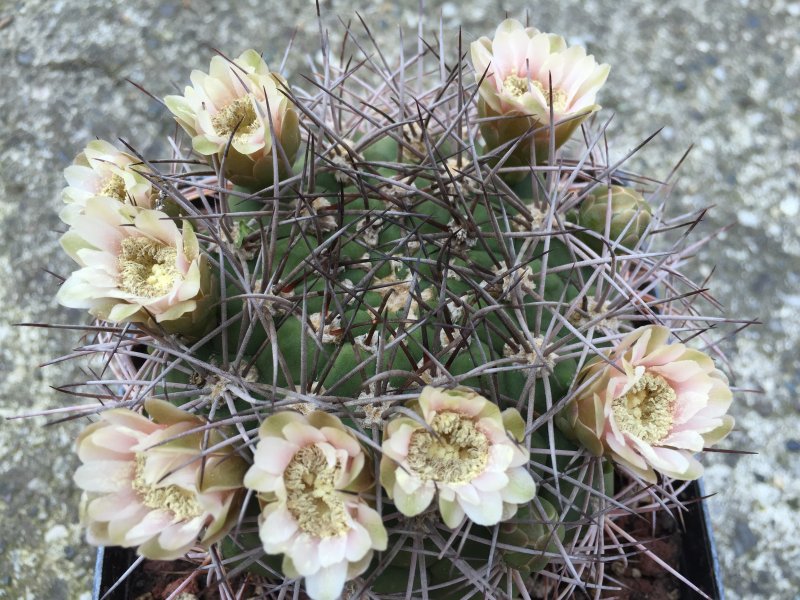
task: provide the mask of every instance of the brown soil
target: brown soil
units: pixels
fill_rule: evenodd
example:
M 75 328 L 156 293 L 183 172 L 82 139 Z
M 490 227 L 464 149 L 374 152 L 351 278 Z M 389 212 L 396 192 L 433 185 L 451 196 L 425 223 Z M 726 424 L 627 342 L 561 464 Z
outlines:
M 195 571 L 197 565 L 182 560 L 170 561 L 159 561 L 145 560 L 130 578 L 130 585 L 126 594 L 111 596 L 111 600 L 166 600 L 180 588 L 180 592 L 173 600 L 215 600 L 220 598 L 220 592 L 215 586 L 207 587 L 205 573 L 198 573 L 187 586 L 182 587 L 187 578 Z M 248 585 L 246 591 L 245 598 L 249 598 L 253 594 L 261 594 L 258 585 Z M 309 600 L 305 594 L 300 594 L 300 600 Z M 236 580 L 238 586 L 242 580 Z
M 619 591 L 609 592 L 604 598 L 613 598 L 621 600 L 678 600 L 681 596 L 682 583 L 647 554 L 642 553 L 628 558 L 627 567 L 622 560 L 611 563 L 611 575 L 623 589 Z M 638 540 L 652 540 L 643 544 L 655 555 L 675 569 L 679 569 L 682 535 L 681 531 L 669 517 L 660 514 L 656 520 L 656 530 L 654 536 L 648 521 L 633 516 L 620 519 L 618 524 Z
M 131 596 L 134 600 L 166 600 L 183 582 L 188 574 L 194 570 L 194 565 L 184 561 L 144 561 L 141 568 L 141 572 L 135 577 Z M 195 600 L 201 591 L 199 583 L 203 578 L 195 578 L 188 586 L 183 588 L 177 600 Z
M 640 554 L 628 558 L 627 567 L 621 560 L 611 564 L 610 574 L 623 590 L 608 592 L 602 597 L 607 600 L 678 600 L 681 596 L 682 583 L 646 554 Z M 140 574 L 136 575 L 131 597 L 135 600 L 166 600 L 181 584 L 194 567 L 185 561 L 144 561 Z M 679 565 L 682 533 L 664 517 L 657 519 L 656 539 L 646 543 L 647 547 L 660 558 L 677 570 Z M 618 522 L 637 539 L 644 540 L 650 538 L 651 532 L 648 525 L 639 518 L 627 517 Z M 198 578 L 183 589 L 177 600 L 193 600 L 217 597 L 211 589 L 204 593 L 200 584 L 204 578 Z

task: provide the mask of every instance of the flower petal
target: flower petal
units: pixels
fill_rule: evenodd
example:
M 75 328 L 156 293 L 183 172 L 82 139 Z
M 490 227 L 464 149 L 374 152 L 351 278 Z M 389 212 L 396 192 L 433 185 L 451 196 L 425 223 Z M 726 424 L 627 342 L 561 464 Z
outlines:
M 464 520 L 465 513 L 459 502 L 454 500 L 453 501 L 445 500 L 440 494 L 439 501 L 439 511 L 446 526 L 454 530 Z
M 308 576 L 317 572 L 320 568 L 319 543 L 319 538 L 313 537 L 307 533 L 302 533 L 296 536 L 290 550 L 287 554 L 291 556 L 294 565 L 300 575 Z
M 130 488 L 135 466 L 129 461 L 108 461 L 96 460 L 78 467 L 73 477 L 75 484 L 85 491 L 101 493 L 110 493 L 121 492 Z
M 406 492 L 400 484 L 396 483 L 392 492 L 393 501 L 401 513 L 407 516 L 416 516 L 425 510 L 430 504 L 433 499 L 435 490 L 432 482 L 428 482 L 418 488 L 415 492 L 410 494 Z
M 480 494 L 480 501 L 476 503 L 467 502 L 459 497 L 458 501 L 469 519 L 479 525 L 493 525 L 499 522 L 502 517 L 503 507 L 502 495 L 498 492 L 485 492 Z
M 386 550 L 388 542 L 388 535 L 381 516 L 378 512 L 361 501 L 358 506 L 358 511 L 357 520 L 369 533 L 373 549 L 380 551 Z
M 125 533 L 125 540 L 128 545 L 134 546 L 142 544 L 148 540 L 160 534 L 162 530 L 168 526 L 173 522 L 174 516 L 171 511 L 161 509 L 159 510 L 152 510 L 139 522 Z
M 351 562 L 359 560 L 371 549 L 372 543 L 368 532 L 359 522 L 354 522 L 353 526 L 347 534 L 346 541 L 346 559 Z
M 503 501 L 508 503 L 523 504 L 530 502 L 534 497 L 536 493 L 536 486 L 532 477 L 526 468 L 521 467 L 510 469 L 507 473 L 509 482 L 501 491 Z
M 258 444 L 254 456 L 254 465 L 259 468 L 269 473 L 276 475 L 282 475 L 286 467 L 299 449 L 299 446 L 284 439 L 273 437 L 263 438 Z
M 472 486 L 481 491 L 496 491 L 502 489 L 510 482 L 506 472 L 496 472 L 486 471 L 471 481 Z
M 267 551 L 270 552 L 274 549 L 278 552 L 283 543 L 289 540 L 298 530 L 298 526 L 297 522 L 284 503 L 274 503 L 266 506 L 262 514 L 262 519 L 259 528 L 260 537 Z
M 325 435 L 318 429 L 309 425 L 295 422 L 291 422 L 286 424 L 283 428 L 283 434 L 287 441 L 299 447 L 327 441 Z
M 320 565 L 324 568 L 340 562 L 344 561 L 348 545 L 349 537 L 348 533 L 321 539 L 319 543 L 320 561 Z
M 343 590 L 347 574 L 347 562 L 343 561 L 327 567 L 321 568 L 312 575 L 306 576 L 305 585 L 306 591 L 312 600 L 335 600 L 339 598 Z
M 195 542 L 205 522 L 205 517 L 202 515 L 186 522 L 173 525 L 162 531 L 158 538 L 158 544 L 164 549 L 168 551 L 175 551 L 191 545 Z

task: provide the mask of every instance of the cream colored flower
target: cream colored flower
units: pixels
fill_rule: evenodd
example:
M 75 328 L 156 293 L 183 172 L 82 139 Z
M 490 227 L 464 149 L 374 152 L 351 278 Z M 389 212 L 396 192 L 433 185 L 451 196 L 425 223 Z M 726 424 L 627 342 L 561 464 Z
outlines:
M 339 597 L 346 582 L 364 572 L 375 550 L 386 550 L 387 534 L 380 516 L 359 494 L 373 487 L 370 464 L 360 444 L 337 418 L 317 410 L 307 416 L 291 411 L 281 411 L 267 418 L 259 429 L 260 440 L 254 454 L 254 463 L 245 476 L 245 485 L 259 493 L 264 505 L 260 520 L 260 535 L 265 551 L 270 554 L 283 554 L 283 572 L 289 578 L 305 577 L 306 592 L 314 600 L 332 600 Z
M 610 68 L 607 64 L 600 65 L 580 46 L 567 47 L 565 40 L 560 36 L 540 32 L 533 28 L 526 28 L 516 20 L 508 19 L 499 25 L 493 40 L 484 37 L 471 44 L 471 54 L 477 80 L 482 81 L 479 94 L 497 114 L 515 113 L 535 116 L 543 124 L 549 123 L 552 91 L 552 110 L 557 121 L 569 115 L 592 112 L 600 108 L 595 103 L 596 94 L 607 78 Z
M 120 150 L 112 144 L 104 140 L 92 140 L 75 158 L 73 164 L 64 170 L 64 176 L 68 185 L 63 191 L 63 199 L 67 205 L 61 215 L 62 219 L 69 224 L 72 215 L 81 212 L 87 200 L 95 196 L 105 196 L 143 208 L 152 208 L 155 191 L 152 184 L 140 173 L 147 170 L 136 157 Z
M 199 249 L 198 242 L 190 224 L 185 222 L 181 231 L 165 213 L 153 210 L 139 209 L 108 197 L 98 196 L 87 200 L 83 213 L 74 217 L 71 229 L 61 237 L 62 246 L 81 267 L 63 283 L 57 295 L 58 302 L 68 307 L 88 309 L 94 316 L 112 322 L 167 322 L 186 333 L 205 322 L 215 294 L 210 269 Z
M 607 64 L 598 65 L 593 56 L 587 55 L 585 49 L 579 46 L 568 47 L 563 37 L 525 27 L 517 20 L 507 19 L 498 26 L 493 40 L 483 37 L 471 44 L 471 55 L 480 96 L 479 109 L 481 116 L 490 119 L 480 126 L 489 147 L 496 147 L 523 134 L 530 128 L 549 124 L 552 107 L 554 123 L 562 122 L 555 128 L 556 147 L 562 145 L 586 117 L 600 108 L 595 102 L 596 94 L 607 78 L 610 68 Z M 537 155 L 546 153 L 549 131 L 545 130 L 536 134 Z M 526 118 L 490 120 L 495 117 L 512 115 Z
M 633 331 L 603 359 L 597 358 L 583 369 L 579 381 L 586 381 L 599 373 L 598 377 L 562 414 L 562 425 L 595 455 L 606 454 L 650 482 L 656 482 L 655 470 L 675 479 L 691 480 L 702 476 L 703 468 L 692 455 L 720 440 L 732 430 L 734 422 L 726 413 L 732 401 L 732 395 L 727 380 L 706 354 L 677 343 L 669 344 L 669 329 L 659 326 L 646 326 Z
M 144 406 L 153 421 L 129 409 L 114 409 L 102 413 L 99 420 L 86 428 L 77 439 L 77 453 L 82 462 L 74 476 L 75 483 L 82 489 L 81 520 L 86 527 L 88 542 L 97 545 L 136 547 L 139 554 L 151 559 L 168 560 L 179 558 L 197 545 L 205 547 L 223 537 L 235 521 L 243 495 L 242 480 L 247 464 L 228 449 L 208 452 L 201 458 L 203 433 L 188 433 L 203 426 L 204 421 L 161 400 L 149 399 Z M 212 431 L 207 448 L 223 441 L 220 434 Z
M 165 97 L 165 103 L 183 129 L 191 136 L 194 150 L 204 156 L 218 155 L 221 160 L 230 142 L 230 149 L 225 157 L 226 175 L 235 183 L 252 188 L 265 187 L 273 183 L 273 151 L 275 146 L 272 131 L 281 144 L 286 160 L 278 153 L 278 163 L 282 176 L 289 172 L 300 144 L 300 131 L 297 113 L 282 91 L 289 88 L 286 82 L 279 74 L 270 72 L 265 62 L 255 50 L 247 50 L 231 62 L 219 55 L 212 58 L 208 74 L 195 69 L 191 74 L 192 86 L 187 86 L 183 96 L 174 95 Z
M 519 413 L 510 407 L 501 413 L 498 407 L 485 398 L 465 388 L 445 389 L 426 386 L 418 399 L 409 406 L 421 417 L 421 421 L 402 415 L 391 420 L 385 430 L 380 468 L 381 483 L 400 511 L 408 516 L 418 515 L 428 507 L 437 491 L 439 509 L 445 523 L 452 528 L 458 526 L 465 515 L 479 525 L 492 525 L 512 517 L 520 504 L 529 502 L 536 494 L 535 484 L 526 466 L 530 455 L 520 444 L 524 435 L 524 423 Z
M 147 170 L 136 157 L 119 149 L 110 142 L 98 139 L 90 142 L 75 158 L 72 165 L 65 169 L 64 176 L 68 185 L 63 191 L 64 200 L 68 203 L 84 204 L 86 200 L 94 196 L 106 196 L 144 208 L 150 208 L 152 203 L 153 186 L 139 172 Z

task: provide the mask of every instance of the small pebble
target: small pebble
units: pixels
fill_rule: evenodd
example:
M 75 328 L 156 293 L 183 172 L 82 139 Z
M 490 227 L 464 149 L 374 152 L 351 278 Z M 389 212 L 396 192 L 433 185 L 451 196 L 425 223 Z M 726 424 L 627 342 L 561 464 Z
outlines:
M 623 575 L 625 569 L 625 565 L 622 561 L 618 560 L 611 563 L 611 570 L 615 575 L 619 576 Z
M 49 544 L 51 544 L 68 536 L 68 532 L 65 526 L 61 525 L 55 525 L 46 532 L 44 537 L 44 541 Z
M 800 440 L 791 439 L 786 441 L 785 446 L 787 451 L 792 452 L 796 452 L 800 451 Z
M 16 58 L 18 63 L 24 66 L 28 66 L 32 64 L 34 60 L 35 56 L 33 52 L 29 51 L 18 51 Z

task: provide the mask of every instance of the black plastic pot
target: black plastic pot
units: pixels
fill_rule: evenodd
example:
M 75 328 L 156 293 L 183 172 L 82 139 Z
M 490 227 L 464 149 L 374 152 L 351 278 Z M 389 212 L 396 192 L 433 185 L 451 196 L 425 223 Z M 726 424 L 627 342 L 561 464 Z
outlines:
M 139 569 L 135 569 L 133 573 L 127 577 L 109 594 L 107 594 L 137 559 L 135 552 L 131 549 L 116 547 L 99 547 L 97 551 L 92 593 L 92 600 L 99 600 L 104 597 L 108 600 L 131 600 L 136 597 L 131 588 Z
M 724 591 L 718 558 L 717 549 L 706 502 L 702 500 L 706 495 L 704 483 L 702 478 L 689 485 L 682 497 L 683 501 L 698 500 L 690 508 L 685 516 L 686 531 L 693 532 L 698 532 L 702 535 L 682 535 L 682 546 L 680 572 L 710 597 L 716 600 L 724 600 Z M 698 598 L 697 594 L 685 587 L 682 597 L 687 600 Z
M 724 593 L 717 555 L 717 551 L 706 504 L 702 499 L 705 495 L 704 485 L 702 479 L 690 484 L 682 497 L 689 509 L 684 516 L 686 530 L 694 534 L 681 536 L 682 544 L 680 572 L 690 581 L 715 600 L 724 600 Z M 97 553 L 92 600 L 100 600 L 108 591 L 131 566 L 137 560 L 133 550 L 115 547 L 104 548 L 100 547 Z M 108 596 L 105 600 L 133 600 L 138 594 L 134 587 L 138 568 Z M 699 596 L 686 586 L 682 586 L 683 592 L 680 600 L 695 600 Z

